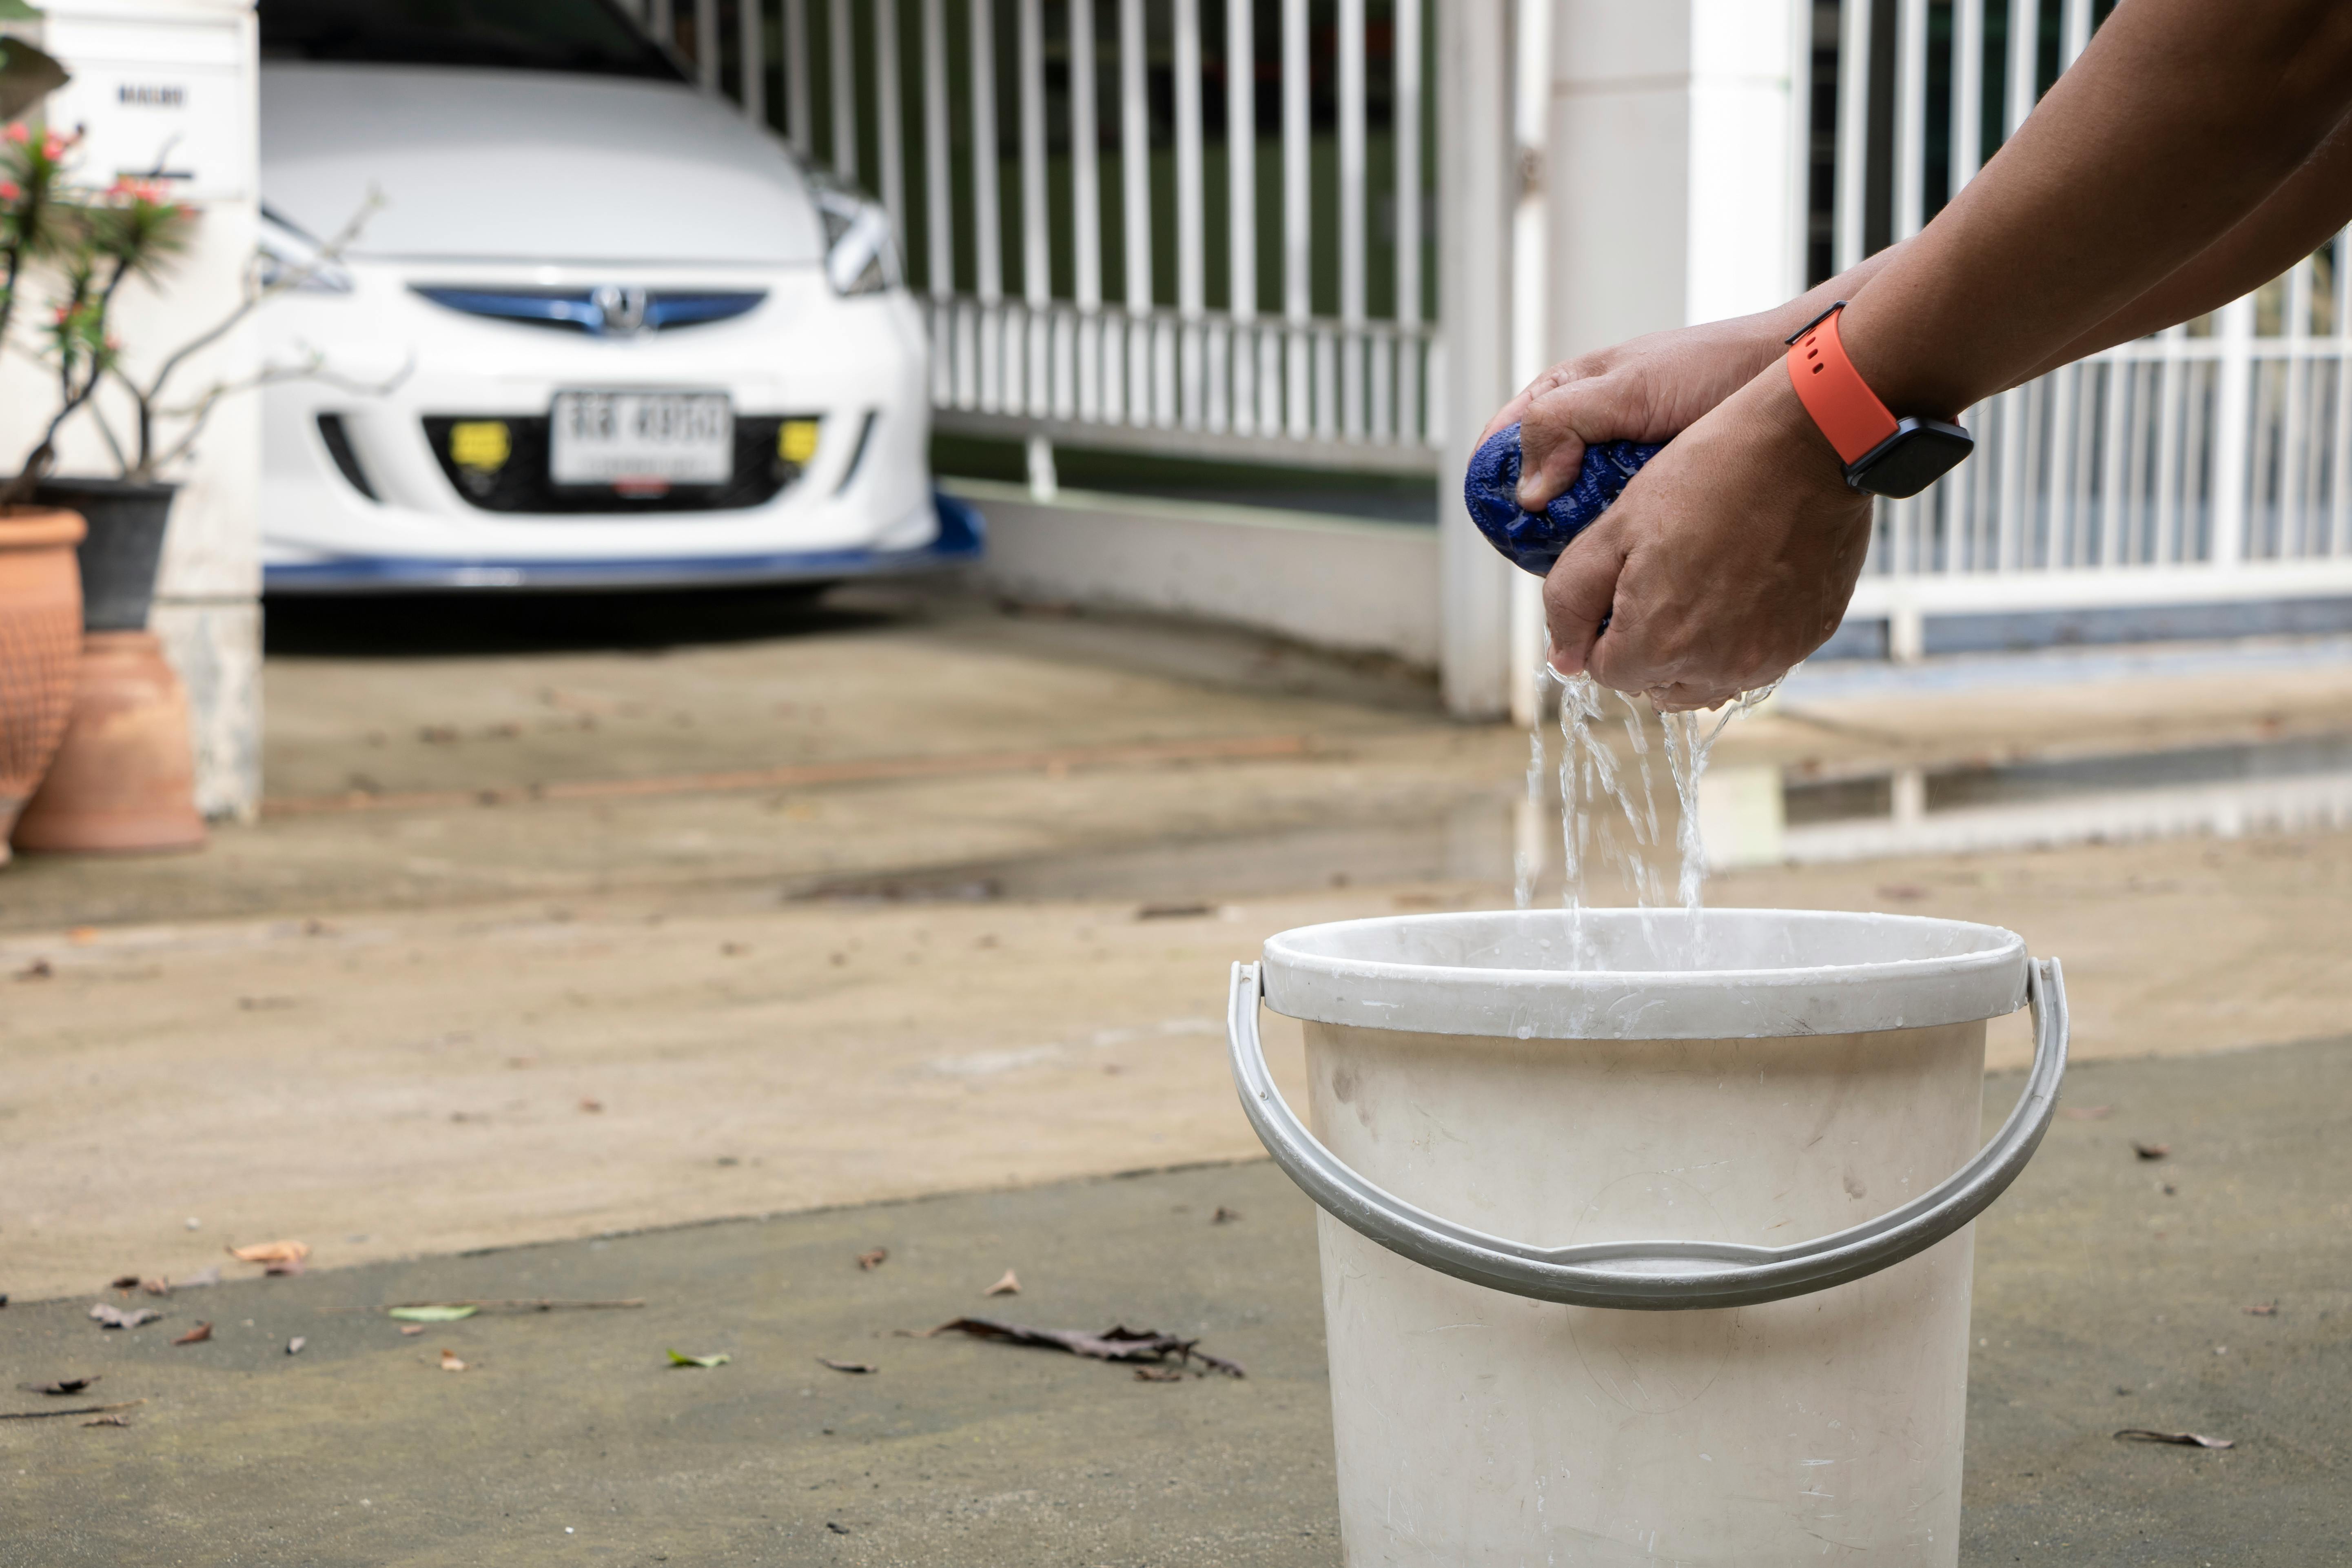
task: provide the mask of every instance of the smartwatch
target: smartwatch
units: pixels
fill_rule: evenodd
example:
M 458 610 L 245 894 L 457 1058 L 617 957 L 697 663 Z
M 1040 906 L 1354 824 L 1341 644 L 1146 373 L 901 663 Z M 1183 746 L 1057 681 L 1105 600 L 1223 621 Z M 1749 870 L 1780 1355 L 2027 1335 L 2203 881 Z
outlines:
M 1933 419 L 1895 416 L 1869 387 L 1843 348 L 1838 324 L 1847 301 L 1838 300 L 1790 339 L 1786 364 L 1793 387 L 1811 419 L 1838 453 L 1848 486 L 1858 491 L 1898 499 L 1916 496 L 1970 454 L 1974 439 L 1961 426 Z

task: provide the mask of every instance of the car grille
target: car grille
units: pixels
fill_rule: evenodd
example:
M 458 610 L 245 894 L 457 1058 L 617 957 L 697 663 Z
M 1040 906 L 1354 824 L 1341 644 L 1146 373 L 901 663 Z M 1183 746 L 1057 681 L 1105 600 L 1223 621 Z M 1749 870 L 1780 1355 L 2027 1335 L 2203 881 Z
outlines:
M 541 513 L 623 513 L 738 510 L 764 505 L 800 476 L 804 465 L 783 457 L 779 443 L 785 425 L 814 425 L 816 416 L 736 416 L 734 423 L 733 474 L 726 485 L 677 485 L 657 494 L 621 494 L 606 487 L 558 487 L 549 480 L 550 417 L 543 416 L 425 416 L 423 424 L 428 444 L 457 494 L 476 507 L 488 511 Z M 494 468 L 459 462 L 452 446 L 453 433 L 459 426 L 499 424 L 507 430 L 504 458 Z
M 717 322 L 745 315 L 764 301 L 765 291 L 657 290 L 619 286 L 555 289 L 516 289 L 414 285 L 414 291 L 433 302 L 461 312 L 529 325 L 582 331 L 600 337 L 623 337 Z

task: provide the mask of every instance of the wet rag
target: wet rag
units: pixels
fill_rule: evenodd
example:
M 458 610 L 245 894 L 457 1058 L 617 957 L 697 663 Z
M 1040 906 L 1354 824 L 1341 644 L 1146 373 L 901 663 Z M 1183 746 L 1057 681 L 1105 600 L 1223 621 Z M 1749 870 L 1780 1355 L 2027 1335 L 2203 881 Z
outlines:
M 1465 478 L 1465 500 L 1471 517 L 1489 542 L 1515 564 L 1538 576 L 1547 575 L 1570 542 L 1599 518 L 1662 445 L 1619 440 L 1588 447 L 1577 480 L 1538 514 L 1523 510 L 1517 500 L 1521 464 L 1520 426 L 1515 423 L 1482 444 L 1471 459 Z

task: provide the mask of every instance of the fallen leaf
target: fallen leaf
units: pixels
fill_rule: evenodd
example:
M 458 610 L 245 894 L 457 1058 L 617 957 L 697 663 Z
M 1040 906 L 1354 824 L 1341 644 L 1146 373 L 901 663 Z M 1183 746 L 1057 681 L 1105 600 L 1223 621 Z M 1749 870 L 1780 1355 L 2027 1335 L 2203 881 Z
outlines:
M 140 1289 L 147 1294 L 161 1297 L 170 1296 L 173 1289 L 172 1284 L 168 1279 L 158 1277 L 140 1280 Z
M 2137 1156 L 2143 1161 L 2157 1161 L 2167 1157 L 2171 1151 L 2167 1143 L 2145 1144 L 2136 1141 L 2131 1144 Z
M 171 1341 L 175 1346 L 201 1342 L 210 1340 L 213 1327 L 209 1321 L 200 1321 L 184 1334 Z
M 302 1259 L 296 1258 L 268 1264 L 264 1269 L 264 1277 L 284 1277 L 299 1276 L 305 1272 L 306 1266 Z
M 1220 1205 L 1214 1211 L 1212 1217 L 1212 1224 L 1224 1224 L 1239 1221 L 1243 1216 L 1240 1212 Z
M 47 958 L 37 958 L 25 967 L 14 973 L 15 980 L 26 982 L 47 980 L 54 977 L 55 969 Z
M 68 940 L 76 945 L 87 945 L 96 941 L 100 933 L 97 927 L 84 925 L 69 928 L 67 932 Z
M 418 1323 L 446 1322 L 460 1321 L 476 1315 L 479 1309 L 473 1305 L 441 1305 L 436 1304 L 389 1308 L 386 1314 L 391 1318 Z
M 299 1353 L 308 1342 L 305 1336 L 294 1336 L 289 1340 L 284 1352 L 289 1356 Z
M 877 1373 L 879 1369 L 877 1365 L 872 1363 L 839 1361 L 824 1357 L 816 1357 L 818 1363 L 831 1369 L 843 1373 L 864 1374 Z
M 601 1113 L 605 1108 L 600 1100 L 593 1098 L 583 1098 L 579 1102 L 579 1110 L 584 1113 Z
M 2273 1317 L 2278 1315 L 2279 1304 L 2274 1300 L 2270 1302 L 2249 1305 L 2242 1309 L 2245 1314 L 2261 1317 Z
M 1014 1271 L 1008 1268 L 1003 1277 L 982 1293 L 986 1297 L 1018 1294 L 1021 1288 Z
M 282 1240 L 243 1247 L 230 1247 L 226 1249 L 238 1260 L 248 1263 L 271 1264 L 300 1263 L 307 1259 L 311 1250 L 308 1245 L 300 1241 Z
M 2113 1113 L 2113 1105 L 2079 1106 L 2060 1106 L 2057 1114 L 2065 1119 L 2079 1121 L 2103 1121 Z
M 133 1274 L 118 1277 L 111 1280 L 108 1288 L 119 1290 L 130 1290 L 138 1288 L 141 1282 L 140 1275 Z
M 2147 1429 L 2124 1429 L 2115 1432 L 2114 1436 L 2118 1439 L 2220 1449 L 2234 1447 L 2234 1440 L 2216 1437 L 2188 1432 L 2168 1432 Z
M 467 1370 L 467 1363 L 457 1356 L 453 1350 L 445 1348 L 440 1351 L 438 1363 L 441 1371 L 451 1373 L 461 1373 Z
M 1131 1331 L 1119 1324 L 1099 1333 L 1034 1328 L 989 1320 L 961 1317 L 929 1330 L 925 1338 L 956 1331 L 976 1337 L 1065 1351 L 1080 1356 L 1113 1362 L 1164 1362 L 1172 1355 L 1180 1362 L 1197 1360 L 1206 1366 L 1237 1378 L 1246 1375 L 1239 1363 L 1196 1350 L 1198 1342 L 1152 1331 Z
M 856 1260 L 860 1269 L 869 1271 L 877 1268 L 887 1261 L 889 1255 L 887 1248 L 878 1247 L 868 1251 L 859 1254 Z
M 399 1333 L 408 1336 L 422 1335 L 425 1331 L 425 1325 L 420 1324 L 409 1324 L 400 1327 Z
M 667 1352 L 672 1367 L 685 1367 L 689 1366 L 708 1369 L 728 1363 L 731 1358 L 724 1352 L 702 1356 L 691 1356 L 669 1348 Z
M 846 1536 L 852 1532 L 845 1527 L 835 1521 L 827 1521 L 825 1527 L 830 1532 L 839 1535 Z
M 1214 906 L 1205 902 L 1190 901 L 1144 904 L 1137 912 L 1136 920 L 1146 921 L 1205 917 L 1213 913 Z
M 132 1424 L 127 1416 L 109 1415 L 98 1416 L 80 1424 L 86 1427 L 128 1427 Z
M 1160 1383 L 1173 1383 L 1184 1381 L 1186 1375 L 1180 1370 L 1153 1367 L 1138 1367 L 1133 1370 L 1133 1376 L 1138 1381 Z
M 104 1374 L 90 1374 L 87 1376 L 60 1379 L 48 1383 L 22 1383 L 17 1385 L 23 1391 L 55 1396 L 69 1395 L 80 1393 L 101 1379 Z
M 110 1304 L 101 1302 L 91 1305 L 88 1315 L 106 1329 L 133 1329 L 152 1321 L 159 1321 L 164 1315 L 154 1310 L 142 1308 L 126 1312 Z

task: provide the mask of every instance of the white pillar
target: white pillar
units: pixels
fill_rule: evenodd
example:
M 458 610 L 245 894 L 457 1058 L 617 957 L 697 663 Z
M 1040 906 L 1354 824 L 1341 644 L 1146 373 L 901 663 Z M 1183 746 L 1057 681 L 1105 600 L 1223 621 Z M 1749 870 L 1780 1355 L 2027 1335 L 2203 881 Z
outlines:
M 1553 32 L 1553 103 L 1547 180 L 1551 210 L 1550 347 L 1554 360 L 1648 331 L 1760 310 L 1799 292 L 1795 135 L 1801 107 L 1791 100 L 1792 30 L 1811 26 L 1808 0 L 1656 0 L 1633 6 L 1608 0 L 1559 0 Z
M 1459 481 L 1481 429 L 1510 393 L 1510 231 L 1519 178 L 1511 116 L 1510 0 L 1449 0 L 1436 7 L 1440 308 L 1446 357 L 1441 418 L 1445 439 L 1440 478 L 1441 674 L 1446 706 L 1460 718 L 1495 719 L 1508 710 L 1511 566 L 1480 536 L 1459 499 Z
M 74 78 L 42 107 L 51 123 L 88 127 L 79 163 L 82 177 L 101 183 L 117 169 L 147 167 L 169 147 L 173 194 L 196 210 L 188 245 L 154 285 L 127 286 L 113 312 L 127 366 L 135 375 L 235 309 L 256 242 L 257 217 L 257 36 L 251 0 L 44 0 L 39 41 Z M 259 397 L 250 393 L 227 398 L 213 414 L 189 463 L 163 476 L 178 481 L 151 622 L 190 696 L 198 806 L 210 817 L 250 818 L 260 802 Z M 19 355 L 0 365 L 0 468 L 13 473 L 51 406 L 51 384 Z M 214 384 L 248 381 L 258 363 L 251 321 L 185 365 L 164 401 L 183 403 Z M 60 439 L 58 475 L 110 475 L 117 471 L 90 421 L 77 418 Z M 23 310 L 16 329 L 21 343 L 33 336 Z M 108 404 L 118 431 L 125 427 L 122 404 Z M 36 284 L 26 303 L 37 310 L 47 290 Z

